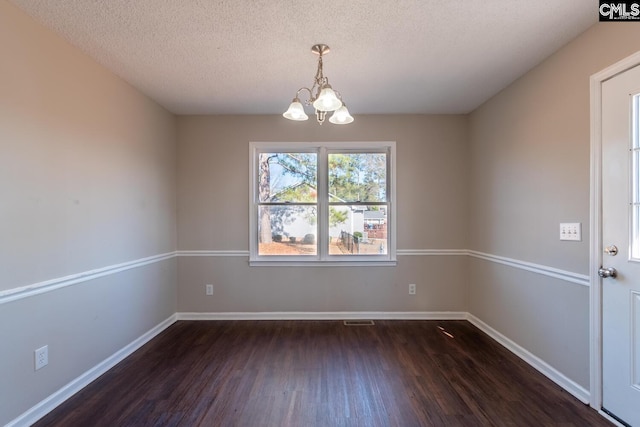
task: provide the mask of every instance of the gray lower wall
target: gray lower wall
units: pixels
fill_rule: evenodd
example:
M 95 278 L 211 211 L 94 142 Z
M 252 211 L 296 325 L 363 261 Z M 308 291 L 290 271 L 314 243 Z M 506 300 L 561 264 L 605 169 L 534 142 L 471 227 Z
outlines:
M 589 287 L 512 267 L 472 257 L 469 262 L 469 271 L 471 279 L 469 285 L 470 312 L 513 342 L 527 350 L 559 372 L 585 389 L 589 388 Z
M 176 311 L 177 261 L 173 258 L 167 260 L 99 278 L 38 295 L 0 304 L 0 334 L 2 345 L 0 349 L 0 424 L 4 425 L 78 378 L 172 316 Z M 34 349 L 48 345 L 49 364 L 38 371 L 34 371 Z
M 464 256 L 400 256 L 397 267 L 370 267 L 366 268 L 336 267 L 249 267 L 247 257 L 179 257 L 180 290 L 178 296 L 178 311 L 183 312 L 208 313 L 303 312 L 307 313 L 320 312 L 466 312 L 468 307 L 466 282 L 468 258 Z M 214 284 L 214 296 L 205 296 L 205 283 Z M 416 283 L 416 295 L 408 295 L 408 283 Z

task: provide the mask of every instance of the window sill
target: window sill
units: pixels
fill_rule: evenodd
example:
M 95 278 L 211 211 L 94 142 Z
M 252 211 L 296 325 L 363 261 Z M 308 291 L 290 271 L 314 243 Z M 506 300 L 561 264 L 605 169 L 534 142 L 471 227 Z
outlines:
M 317 260 L 309 261 L 277 260 L 250 260 L 248 265 L 259 267 L 395 267 L 397 264 L 397 260 L 379 260 L 359 261 L 355 260 L 345 261 L 319 261 Z

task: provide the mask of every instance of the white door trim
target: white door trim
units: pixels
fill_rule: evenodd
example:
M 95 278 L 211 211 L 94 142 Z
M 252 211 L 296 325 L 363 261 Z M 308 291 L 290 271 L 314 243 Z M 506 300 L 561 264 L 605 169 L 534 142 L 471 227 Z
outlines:
M 640 64 L 640 51 L 626 58 L 591 76 L 590 81 L 590 136 L 591 146 L 590 151 L 591 175 L 590 193 L 590 333 L 590 405 L 600 411 L 602 404 L 602 282 L 597 273 L 598 268 L 602 265 L 601 239 L 602 235 L 602 143 L 601 134 L 602 126 L 601 117 L 602 83 L 611 78 L 623 72 Z

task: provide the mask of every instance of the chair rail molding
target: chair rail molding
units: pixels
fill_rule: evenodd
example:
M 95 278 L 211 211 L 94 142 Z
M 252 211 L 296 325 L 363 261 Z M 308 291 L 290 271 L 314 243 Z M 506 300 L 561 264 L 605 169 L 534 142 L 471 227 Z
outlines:
M 0 291 L 0 305 L 2 304 L 56 290 L 62 288 L 93 280 L 99 278 L 131 269 L 140 267 L 170 259 L 176 256 L 175 252 L 170 252 L 112 265 L 87 271 L 36 283 L 29 285 Z
M 564 270 L 520 260 L 505 257 L 476 251 L 468 251 L 469 256 L 474 258 L 481 259 L 527 271 L 551 277 L 565 281 L 574 283 L 588 287 L 590 284 L 589 276 Z
M 102 277 L 151 264 L 178 257 L 240 257 L 249 258 L 249 250 L 234 249 L 232 250 L 178 250 L 91 270 L 15 288 L 0 291 L 0 305 L 9 302 L 33 296 L 89 281 Z M 590 286 L 590 276 L 529 262 L 467 249 L 398 249 L 396 254 L 400 257 L 411 256 L 468 256 L 555 278 L 585 286 Z

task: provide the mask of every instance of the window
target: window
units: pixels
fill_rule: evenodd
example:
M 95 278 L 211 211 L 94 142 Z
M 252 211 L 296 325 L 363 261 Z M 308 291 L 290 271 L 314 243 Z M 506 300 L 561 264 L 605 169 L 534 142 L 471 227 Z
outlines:
M 250 215 L 250 261 L 252 265 L 360 265 L 395 265 L 395 202 L 394 172 L 395 142 L 354 143 L 263 143 L 255 142 L 251 144 Z

